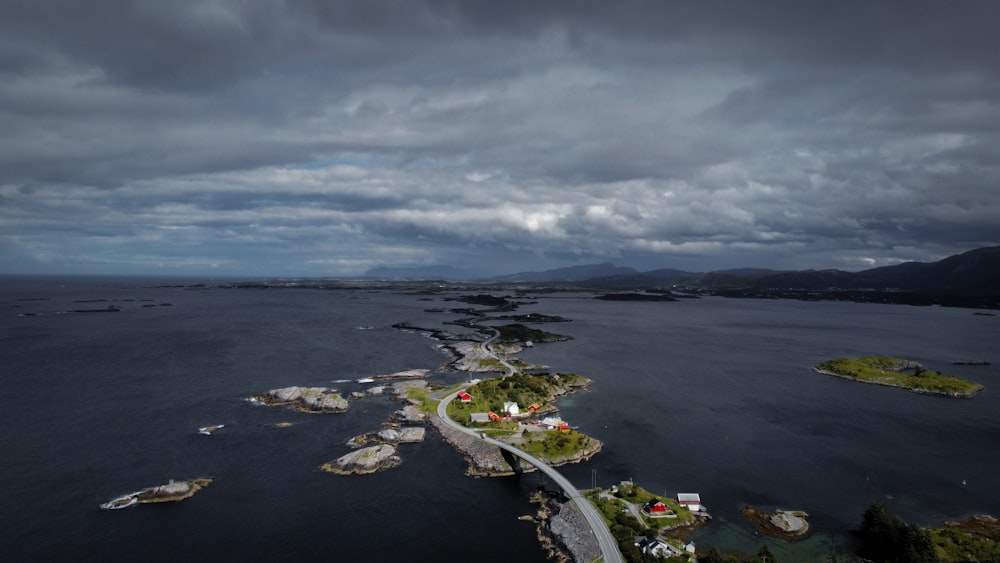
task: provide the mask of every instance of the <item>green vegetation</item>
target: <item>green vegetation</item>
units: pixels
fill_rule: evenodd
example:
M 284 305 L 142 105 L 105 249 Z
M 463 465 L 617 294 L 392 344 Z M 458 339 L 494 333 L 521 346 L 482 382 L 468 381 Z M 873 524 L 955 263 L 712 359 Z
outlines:
M 754 556 L 747 556 L 743 554 L 735 553 L 722 554 L 718 549 L 714 547 L 704 554 L 699 554 L 697 559 L 699 563 L 777 563 L 781 561 L 770 551 L 766 545 L 762 545 Z
M 505 367 L 498 359 L 490 357 L 491 358 L 480 358 L 476 360 L 477 365 L 480 370 L 493 371 L 504 371 Z
M 648 526 L 655 527 L 659 527 L 669 525 L 685 524 L 691 521 L 693 517 L 687 508 L 682 508 L 676 500 L 672 498 L 658 496 L 648 491 L 637 485 L 631 484 L 623 484 L 619 486 L 615 496 L 623 499 L 633 504 L 641 505 L 653 498 L 657 498 L 661 501 L 677 515 L 677 518 L 653 518 L 643 515 Z
M 439 400 L 430 397 L 431 389 L 427 387 L 410 387 L 405 390 L 404 394 L 406 398 L 416 402 L 421 411 L 430 414 L 435 414 Z
M 861 545 L 857 554 L 876 563 L 949 563 L 983 561 L 1000 561 L 1000 520 L 987 516 L 974 516 L 964 521 L 947 523 L 944 528 L 927 529 L 908 523 L 889 513 L 884 503 L 874 503 L 865 511 L 860 532 Z
M 584 434 L 570 430 L 571 431 L 547 430 L 549 431 L 527 432 L 523 434 L 525 441 L 517 446 L 524 451 L 539 458 L 549 460 L 558 460 L 567 458 L 585 449 L 590 443 L 592 439 Z
M 865 382 L 902 387 L 916 391 L 958 397 L 971 397 L 982 389 L 982 385 L 956 377 L 943 375 L 936 371 L 926 370 L 918 363 L 890 356 L 870 356 L 861 358 L 840 358 L 826 361 L 816 366 L 816 370 Z
M 537 329 L 531 328 L 521 324 L 511 324 L 494 327 L 500 332 L 498 339 L 500 343 L 523 342 L 529 341 L 536 342 L 555 342 L 569 340 L 568 336 L 551 333 Z
M 964 521 L 947 523 L 944 528 L 930 529 L 929 531 L 939 561 L 946 563 L 970 561 L 1000 561 L 1000 520 L 987 516 L 974 516 Z
M 688 510 L 680 508 L 676 502 L 671 499 L 657 496 L 634 484 L 622 482 L 610 496 L 601 489 L 583 491 L 584 496 L 597 508 L 606 522 L 625 560 L 629 562 L 674 561 L 687 563 L 690 556 L 684 555 L 666 559 L 659 559 L 650 554 L 643 554 L 635 544 L 635 538 L 639 536 L 658 537 L 662 540 L 672 542 L 659 535 L 663 528 L 689 522 L 693 519 Z M 676 519 L 654 519 L 643 516 L 641 521 L 628 509 L 629 504 L 640 505 L 655 497 L 675 510 L 678 515 Z M 768 551 L 766 561 L 772 562 L 777 561 Z M 749 559 L 749 561 L 763 561 L 766 559 Z M 731 561 L 748 561 L 744 558 Z M 721 559 L 718 561 L 729 561 L 729 559 Z M 702 560 L 699 554 L 698 561 Z
M 861 542 L 858 552 L 859 556 L 877 563 L 934 563 L 938 561 L 934 544 L 928 531 L 913 524 L 906 523 L 901 519 L 889 513 L 885 505 L 879 502 L 873 504 L 865 511 L 861 528 L 859 533 Z
M 609 525 L 615 522 L 618 515 L 623 513 L 623 509 L 627 509 L 626 503 L 619 499 L 611 497 L 602 496 L 602 489 L 592 489 L 583 491 L 584 496 L 595 506 Z
M 576 374 L 518 374 L 509 376 L 485 379 L 465 389 L 472 397 L 472 401 L 468 403 L 453 401 L 449 404 L 447 413 L 451 419 L 469 426 L 470 413 L 491 411 L 501 414 L 505 402 L 515 401 L 522 410 L 535 403 L 548 407 L 557 395 L 566 393 L 573 388 L 585 386 L 588 380 Z

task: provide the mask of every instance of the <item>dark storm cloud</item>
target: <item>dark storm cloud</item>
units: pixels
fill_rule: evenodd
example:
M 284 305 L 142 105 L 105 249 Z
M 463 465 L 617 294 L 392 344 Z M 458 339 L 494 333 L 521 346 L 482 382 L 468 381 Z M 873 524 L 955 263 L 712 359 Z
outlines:
M 255 272 L 261 262 L 273 273 L 356 274 L 374 265 L 468 261 L 471 266 L 518 269 L 564 265 L 570 261 L 625 260 L 639 268 L 752 266 L 857 268 L 909 259 L 931 259 L 1000 240 L 997 145 L 1000 140 L 1000 51 L 994 28 L 1000 9 L 994 2 L 467 2 L 220 1 L 191 3 L 98 1 L 3 1 L 0 26 L 0 254 L 7 270 L 201 270 L 214 266 L 232 272 Z

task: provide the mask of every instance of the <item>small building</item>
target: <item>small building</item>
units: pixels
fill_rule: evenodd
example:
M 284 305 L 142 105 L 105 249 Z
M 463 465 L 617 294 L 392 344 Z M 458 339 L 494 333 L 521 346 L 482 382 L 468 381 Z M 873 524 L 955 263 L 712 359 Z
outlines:
M 503 411 L 507 414 L 512 416 L 514 415 L 518 415 L 520 411 L 518 404 L 515 402 L 505 402 L 503 406 Z
M 476 423 L 486 423 L 490 421 L 489 413 L 471 413 L 470 418 L 471 422 Z
M 636 538 L 635 545 L 645 554 L 649 554 L 658 557 L 671 557 L 683 554 L 681 550 L 674 546 L 655 537 L 652 538 L 648 537 L 640 536 Z
M 487 414 L 487 415 L 490 421 L 501 421 L 502 419 L 501 417 L 494 412 L 490 410 Z
M 565 424 L 562 420 L 556 417 L 544 417 L 540 422 L 543 426 L 547 428 L 554 429 L 558 428 L 560 425 Z
M 534 412 L 538 411 L 541 407 L 542 406 L 538 403 L 534 403 L 530 405 L 529 404 L 528 409 L 530 412 Z
M 701 505 L 700 494 L 696 493 L 679 493 L 677 496 L 678 503 L 683 507 L 687 508 L 693 512 L 699 512 L 703 510 L 703 506 Z
M 457 394 L 457 397 L 461 402 L 466 403 L 471 402 L 472 397 L 469 393 L 464 390 L 460 390 Z
M 655 497 L 653 497 L 643 504 L 642 510 L 650 514 L 663 514 L 667 512 L 668 508 L 662 501 Z

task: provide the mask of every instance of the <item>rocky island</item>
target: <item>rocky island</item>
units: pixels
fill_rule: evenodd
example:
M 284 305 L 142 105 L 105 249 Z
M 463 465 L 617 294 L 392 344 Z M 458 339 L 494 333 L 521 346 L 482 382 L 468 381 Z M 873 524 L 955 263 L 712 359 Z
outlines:
M 891 356 L 869 356 L 861 358 L 840 358 L 826 361 L 812 368 L 818 373 L 866 383 L 903 388 L 915 392 L 955 398 L 971 398 L 983 389 L 982 385 L 961 378 L 943 375 L 938 372 L 924 369 L 922 365 L 916 362 Z
M 189 498 L 213 481 L 209 478 L 199 478 L 185 481 L 176 481 L 172 479 L 166 484 L 147 488 L 139 491 L 120 496 L 100 505 L 101 509 L 121 509 L 139 504 L 152 503 L 175 502 Z
M 369 474 L 401 465 L 402 459 L 397 455 L 395 446 L 387 444 L 381 444 L 354 451 L 322 465 L 321 470 L 342 475 Z
M 752 506 L 746 506 L 741 511 L 742 515 L 750 521 L 762 533 L 790 541 L 803 538 L 810 528 L 806 519 L 809 515 L 804 512 L 777 509 L 772 512 L 767 512 L 758 510 Z
M 293 386 L 268 391 L 251 397 L 251 400 L 268 406 L 284 405 L 308 413 L 344 413 L 348 408 L 348 401 L 335 391 L 326 387 L 303 387 Z

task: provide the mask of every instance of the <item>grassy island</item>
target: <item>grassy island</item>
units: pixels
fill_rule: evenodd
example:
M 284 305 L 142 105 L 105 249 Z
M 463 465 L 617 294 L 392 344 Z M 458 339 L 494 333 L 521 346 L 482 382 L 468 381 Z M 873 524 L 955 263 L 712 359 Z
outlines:
M 570 340 L 571 337 L 528 327 L 522 324 L 516 323 L 493 327 L 499 331 L 498 342 L 503 343 L 526 342 L 557 342 Z
M 537 403 L 541 412 L 556 410 L 552 402 L 559 396 L 585 387 L 590 381 L 577 374 L 525 374 L 519 373 L 508 377 L 485 379 L 465 389 L 472 396 L 469 402 L 454 401 L 448 405 L 447 413 L 451 419 L 469 426 L 470 413 L 494 411 L 501 414 L 506 402 L 516 402 L 522 410 Z
M 840 358 L 826 361 L 816 366 L 814 370 L 821 373 L 868 383 L 904 388 L 917 392 L 940 395 L 949 397 L 970 398 L 983 389 L 982 385 L 957 377 L 943 375 L 936 371 L 924 369 L 919 363 L 891 356 L 870 356 L 861 358 Z

